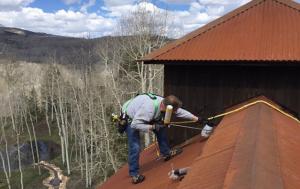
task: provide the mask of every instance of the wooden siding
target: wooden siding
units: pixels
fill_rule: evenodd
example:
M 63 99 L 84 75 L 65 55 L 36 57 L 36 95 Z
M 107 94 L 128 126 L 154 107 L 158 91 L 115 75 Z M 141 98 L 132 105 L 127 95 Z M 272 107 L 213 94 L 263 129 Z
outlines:
M 284 107 L 297 116 L 300 112 L 300 67 L 298 66 L 238 66 L 205 66 L 189 65 L 185 66 L 165 65 L 165 78 L 164 82 L 165 88 L 164 95 L 173 94 L 179 97 L 183 102 L 183 107 L 195 114 L 207 117 L 212 116 L 224 112 L 226 108 L 234 105 L 256 96 L 263 95 Z M 197 133 L 196 131 L 179 128 L 170 128 L 168 133 L 171 144 L 177 144 Z

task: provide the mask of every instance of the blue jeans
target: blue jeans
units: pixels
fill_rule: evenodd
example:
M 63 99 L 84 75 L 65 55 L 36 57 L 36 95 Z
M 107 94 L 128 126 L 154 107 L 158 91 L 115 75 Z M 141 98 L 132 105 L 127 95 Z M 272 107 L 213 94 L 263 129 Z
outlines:
M 128 157 L 129 171 L 129 175 L 131 176 L 135 176 L 139 174 L 139 163 L 140 143 L 140 139 L 139 130 L 131 128 L 129 124 L 126 129 L 127 136 L 128 140 Z M 159 145 L 160 153 L 164 156 L 169 154 L 170 153 L 170 149 L 167 138 L 166 128 L 164 128 L 159 130 L 159 132 L 154 132 L 157 138 L 158 143 Z

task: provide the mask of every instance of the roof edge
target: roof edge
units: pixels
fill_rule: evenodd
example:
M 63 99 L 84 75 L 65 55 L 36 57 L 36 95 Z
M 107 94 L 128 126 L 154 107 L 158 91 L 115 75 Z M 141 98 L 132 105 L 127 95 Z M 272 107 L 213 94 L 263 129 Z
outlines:
M 300 66 L 300 59 L 298 60 L 283 60 L 285 59 L 279 60 L 261 60 L 257 59 L 257 60 L 244 59 L 240 59 L 234 60 L 235 59 L 229 60 L 217 60 L 219 59 L 213 60 L 167 60 L 169 59 L 163 60 L 157 60 L 151 59 L 147 61 L 144 61 L 145 64 L 154 64 L 173 65 L 186 65 L 184 66 L 193 65 L 211 65 L 238 66 L 242 65 L 251 66 L 253 65 L 258 66 L 266 66 L 264 65 L 270 66 L 270 62 L 272 62 L 271 66 L 272 65 L 277 66 L 275 65 L 280 65 L 289 66 L 287 65 L 294 66 Z M 233 63 L 234 61 L 234 64 L 230 64 L 228 63 Z M 144 60 L 140 60 L 141 62 Z
M 225 112 L 231 111 L 238 108 L 242 107 L 248 104 L 252 103 L 256 101 L 264 101 L 270 104 L 271 104 L 279 110 L 283 112 L 284 112 L 292 117 L 296 118 L 296 119 L 300 120 L 299 116 L 297 112 L 295 112 L 287 107 L 281 103 L 271 98 L 264 95 L 265 94 L 261 94 L 253 97 L 251 97 L 241 102 L 234 105 L 232 105 L 229 107 L 225 108 Z

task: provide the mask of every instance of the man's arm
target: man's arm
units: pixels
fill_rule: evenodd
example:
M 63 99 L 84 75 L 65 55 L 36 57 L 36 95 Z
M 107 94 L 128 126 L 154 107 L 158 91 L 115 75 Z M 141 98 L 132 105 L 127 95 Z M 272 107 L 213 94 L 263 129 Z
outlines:
M 200 124 L 205 124 L 209 121 L 208 120 L 204 118 L 198 117 L 194 115 L 188 111 L 184 109 L 180 108 L 176 111 L 176 114 L 175 112 L 176 117 L 181 118 L 188 120 L 195 121 L 193 122 L 198 122 Z
M 194 115 L 188 111 L 182 108 L 178 108 L 176 112 L 175 113 L 176 117 L 189 120 L 197 122 L 195 121 L 198 121 L 198 117 Z

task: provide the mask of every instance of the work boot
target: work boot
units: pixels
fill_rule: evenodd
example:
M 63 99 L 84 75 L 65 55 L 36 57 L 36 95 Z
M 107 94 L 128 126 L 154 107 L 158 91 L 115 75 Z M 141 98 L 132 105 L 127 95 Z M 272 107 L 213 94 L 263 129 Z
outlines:
M 163 157 L 164 161 L 168 161 L 169 160 L 175 156 L 181 153 L 182 153 L 183 149 L 182 151 L 182 148 L 177 148 L 170 150 L 169 154 L 164 156 Z
M 139 175 L 133 176 L 132 177 L 132 182 L 133 184 L 137 184 L 143 182 L 145 180 L 145 176 L 141 175 L 137 174 Z

